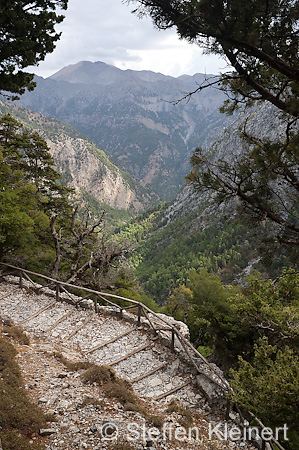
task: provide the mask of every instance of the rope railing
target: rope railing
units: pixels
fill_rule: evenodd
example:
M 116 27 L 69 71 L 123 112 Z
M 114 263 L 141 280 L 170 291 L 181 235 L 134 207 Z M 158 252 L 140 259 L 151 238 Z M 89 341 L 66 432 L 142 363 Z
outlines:
M 23 280 L 27 279 L 39 293 L 44 288 L 51 288 L 55 289 L 55 296 L 57 301 L 60 301 L 61 290 L 67 295 L 75 306 L 78 307 L 80 302 L 89 297 L 94 297 L 94 304 L 95 312 L 98 312 L 98 303 L 97 298 L 116 309 L 122 318 L 123 311 L 137 308 L 137 324 L 139 327 L 142 323 L 142 315 L 147 322 L 150 328 L 155 334 L 169 332 L 171 333 L 170 342 L 170 346 L 173 352 L 175 352 L 175 339 L 180 344 L 180 348 L 183 350 L 187 360 L 192 367 L 197 371 L 198 375 L 203 375 L 224 392 L 227 397 L 227 393 L 234 393 L 228 382 L 191 343 L 188 339 L 186 339 L 176 327 L 142 303 L 135 300 L 114 294 L 99 291 L 82 286 L 72 284 L 54 279 L 50 277 L 25 269 L 11 265 L 6 263 L 0 262 L 0 266 L 4 267 L 8 270 L 0 275 L 0 282 L 3 276 L 13 275 L 19 277 L 19 287 L 23 287 Z M 272 442 L 281 450 L 285 450 L 283 446 L 273 437 L 269 443 L 271 449 L 274 449 Z M 46 285 L 39 285 L 31 279 L 29 275 L 47 281 Z M 71 289 L 71 291 L 78 290 L 80 293 L 80 300 L 75 300 L 67 288 Z M 196 359 L 200 359 L 209 370 L 210 374 L 206 373 L 198 364 Z M 263 428 L 265 428 L 262 423 L 252 412 L 248 411 L 248 414 Z M 241 420 L 244 425 L 245 420 L 238 406 L 239 405 L 235 405 Z M 120 305 L 109 299 L 129 303 L 129 306 Z M 230 407 L 230 402 L 228 402 L 226 415 L 228 418 Z M 160 322 L 160 326 L 155 324 L 155 319 Z M 82 298 L 82 292 L 88 293 Z M 165 325 L 161 329 L 161 321 Z M 266 441 L 262 441 L 264 449 Z M 6 298 L 3 295 L 0 299 Z M 11 294 L 17 291 L 13 290 Z

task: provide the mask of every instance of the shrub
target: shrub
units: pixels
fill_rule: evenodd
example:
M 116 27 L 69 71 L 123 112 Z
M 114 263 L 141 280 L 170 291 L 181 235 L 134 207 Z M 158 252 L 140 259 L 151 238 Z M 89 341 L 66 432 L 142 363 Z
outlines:
M 82 375 L 82 378 L 85 383 L 89 382 L 99 384 L 97 385 L 102 386 L 110 382 L 115 382 L 117 378 L 115 372 L 113 368 L 107 365 L 100 366 L 93 364 L 92 363 Z
M 148 421 L 152 423 L 155 427 L 160 428 L 163 423 L 162 419 L 158 416 L 148 414 L 145 409 L 140 403 L 139 398 L 133 393 L 132 388 L 129 382 L 118 377 L 117 376 L 114 369 L 108 365 L 99 366 L 93 363 L 85 362 L 71 363 L 60 353 L 55 353 L 54 356 L 58 359 L 70 370 L 76 370 L 85 369 L 81 376 L 84 383 L 94 383 L 101 387 L 108 398 L 113 398 L 120 402 L 124 407 L 124 411 L 132 411 L 141 414 Z M 79 407 L 83 407 L 88 404 L 98 405 L 102 403 L 94 399 L 85 399 Z
M 117 399 L 120 403 L 124 405 L 129 404 L 136 404 L 138 399 L 133 392 L 129 389 L 127 384 L 124 380 L 118 379 L 113 382 L 111 382 L 107 383 L 104 387 L 105 394 L 109 396 L 108 397 Z
M 30 340 L 28 336 L 26 334 L 20 327 L 12 325 L 13 326 L 7 326 L 5 325 L 2 330 L 4 334 L 10 337 L 19 343 L 19 344 L 28 345 L 30 344 Z
M 70 361 L 66 358 L 59 352 L 55 352 L 54 351 L 53 356 L 57 359 L 63 364 L 64 364 L 69 371 L 75 371 L 84 370 L 88 369 L 93 366 L 93 364 L 87 361 L 83 361 L 73 362 Z
M 174 412 L 181 416 L 183 416 L 178 420 L 180 424 L 186 428 L 190 427 L 192 425 L 193 421 L 192 415 L 191 412 L 186 409 L 181 403 L 176 400 L 172 400 L 168 406 L 167 411 L 168 413 L 172 413 Z
M 163 418 L 161 416 L 153 415 L 149 415 L 147 418 L 148 422 L 150 422 L 153 426 L 153 427 L 157 428 L 161 428 L 164 422 L 163 423 Z

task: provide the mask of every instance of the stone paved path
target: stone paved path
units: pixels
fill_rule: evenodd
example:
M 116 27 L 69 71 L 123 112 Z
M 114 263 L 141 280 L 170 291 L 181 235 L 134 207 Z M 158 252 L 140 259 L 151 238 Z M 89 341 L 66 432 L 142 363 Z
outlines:
M 44 293 L 38 295 L 30 289 L 29 283 L 25 282 L 25 289 L 17 288 L 15 277 L 6 277 L 6 281 L 0 283 L 0 317 L 7 317 L 26 331 L 31 338 L 33 344 L 26 349 L 22 348 L 19 354 L 19 362 L 24 372 L 27 382 L 26 386 L 35 400 L 41 404 L 47 412 L 51 411 L 59 417 L 59 424 L 53 425 L 58 433 L 48 438 L 48 449 L 70 450 L 80 448 L 109 448 L 109 442 L 103 442 L 100 437 L 90 430 L 95 423 L 101 423 L 105 420 L 118 422 L 123 429 L 130 418 L 142 426 L 144 419 L 133 413 L 123 411 L 123 407 L 118 404 L 106 402 L 106 406 L 97 408 L 91 404 L 80 409 L 80 403 L 87 397 L 99 397 L 98 387 L 82 385 L 78 373 L 66 373 L 62 365 L 53 356 L 53 352 L 58 352 L 71 361 L 90 361 L 99 365 L 108 364 L 113 366 L 118 376 L 131 382 L 135 393 L 148 404 L 148 408 L 162 413 L 166 420 L 176 420 L 167 416 L 164 409 L 173 398 L 180 400 L 198 417 L 205 443 L 200 447 L 188 440 L 182 443 L 160 441 L 159 445 L 155 442 L 155 448 L 197 448 L 218 449 L 252 448 L 243 442 L 229 442 L 222 444 L 207 440 L 207 431 L 208 423 L 215 424 L 221 419 L 214 414 L 205 399 L 196 388 L 195 379 L 196 375 L 179 357 L 178 352 L 174 353 L 145 328 L 107 313 L 109 309 L 100 306 L 98 314 L 89 309 L 78 308 L 68 303 L 58 302 Z M 143 448 L 144 443 L 134 443 L 136 449 Z M 170 390 L 175 392 L 164 397 Z

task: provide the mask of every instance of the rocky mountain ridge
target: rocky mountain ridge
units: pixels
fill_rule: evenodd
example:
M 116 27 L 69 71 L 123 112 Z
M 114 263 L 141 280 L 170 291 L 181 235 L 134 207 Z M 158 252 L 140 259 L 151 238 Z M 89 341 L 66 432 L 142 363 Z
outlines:
M 219 109 L 225 98 L 222 92 L 214 88 L 209 88 L 184 100 L 177 102 L 204 82 L 210 75 L 197 74 L 193 76 L 183 76 L 176 78 L 148 71 L 121 70 L 98 61 L 94 63 L 84 61 L 77 64 L 66 67 L 47 79 L 36 77 L 37 86 L 35 90 L 22 96 L 19 103 L 28 108 L 57 118 L 70 124 L 83 133 L 98 147 L 104 150 L 119 165 L 130 171 L 138 178 L 143 186 L 148 186 L 156 192 L 162 200 L 173 198 L 189 169 L 189 158 L 193 149 L 198 146 L 208 147 L 223 128 L 231 119 L 219 113 Z
M 145 191 L 132 176 L 121 170 L 110 161 L 105 153 L 86 140 L 83 135 L 71 127 L 56 120 L 11 104 L 0 99 L 0 110 L 2 114 L 9 113 L 31 130 L 36 131 L 45 139 L 56 164 L 56 168 L 62 175 L 63 182 L 69 187 L 74 188 L 76 198 L 84 202 L 84 198 L 89 195 L 95 198 L 98 202 L 106 204 L 115 209 L 131 209 L 136 212 L 143 210 L 151 201 L 150 194 Z

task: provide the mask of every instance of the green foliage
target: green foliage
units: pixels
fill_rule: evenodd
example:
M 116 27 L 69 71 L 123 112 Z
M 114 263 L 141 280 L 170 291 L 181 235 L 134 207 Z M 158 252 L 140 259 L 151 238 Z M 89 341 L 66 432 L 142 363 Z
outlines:
M 214 358 L 222 362 L 226 359 L 226 365 L 229 361 L 233 363 L 238 354 L 251 350 L 248 342 L 251 337 L 248 332 L 247 328 L 240 326 L 240 321 L 238 316 L 233 311 L 230 298 L 238 294 L 239 288 L 234 286 L 224 286 L 218 276 L 209 272 L 205 269 L 201 269 L 198 273 L 194 270 L 190 271 L 188 284 L 192 292 L 192 301 L 193 311 L 191 315 L 188 319 L 193 327 L 193 337 L 197 344 L 212 347 Z
M 53 52 L 55 47 L 55 43 L 60 37 L 60 33 L 56 33 L 55 29 L 55 25 L 62 22 L 64 17 L 61 15 L 57 15 L 55 11 L 59 8 L 63 9 L 67 9 L 67 0 L 49 0 L 30 3 L 23 0 L 16 0 L 12 2 L 1 2 L 0 6 L 1 26 L 0 38 L 1 46 L 0 71 L 0 90 L 18 94 L 24 93 L 25 89 L 33 90 L 35 86 L 33 79 L 34 75 L 22 70 L 29 65 L 35 65 L 40 61 L 44 60 L 46 54 Z M 16 95 L 11 98 L 18 98 Z
M 153 230 L 147 240 L 142 240 L 129 260 L 135 269 L 137 276 L 146 292 L 153 296 L 157 302 L 163 303 L 175 288 L 187 282 L 188 274 L 191 269 L 199 270 L 204 267 L 219 274 L 224 281 L 230 281 L 246 267 L 248 263 L 256 254 L 252 247 L 252 236 L 243 226 L 232 220 L 217 221 L 211 217 L 211 224 L 203 230 L 198 222 L 198 211 L 166 225 L 162 220 Z
M 231 300 L 232 310 L 237 316 L 242 327 L 250 328 L 251 332 L 256 334 L 261 337 L 267 336 L 270 344 L 288 344 L 299 348 L 299 332 L 298 328 L 299 318 L 299 275 L 292 270 L 288 272 L 284 271 L 281 277 L 275 280 L 265 280 L 257 273 L 252 273 L 248 279 L 248 285 L 246 289 L 234 296 Z
M 90 152 L 96 156 L 104 165 L 103 169 L 105 172 L 105 166 L 115 175 L 120 175 L 126 184 L 141 197 L 149 197 L 149 192 L 139 184 L 133 174 L 127 172 L 119 167 L 115 166 L 108 158 L 106 154 L 103 150 L 99 149 L 92 145 L 88 143 L 88 148 Z
M 261 225 L 262 233 L 258 240 L 266 260 L 271 262 L 279 256 L 286 256 L 291 263 L 296 264 L 298 260 L 299 233 L 298 214 L 298 177 L 299 153 L 298 148 L 299 137 L 289 121 L 285 127 L 286 138 L 279 142 L 272 142 L 249 136 L 244 130 L 241 136 L 243 140 L 244 153 L 232 163 L 219 159 L 215 162 L 200 149 L 196 149 L 191 159 L 192 171 L 186 178 L 198 192 L 209 190 L 214 193 L 214 201 L 218 204 L 231 202 L 238 198 L 238 218 L 248 226 L 256 228 Z
M 186 318 L 191 331 L 192 338 L 197 345 L 212 347 L 214 356 L 220 364 L 236 364 L 238 355 L 243 355 L 245 359 L 251 358 L 254 344 L 261 338 L 266 337 L 271 345 L 289 345 L 293 348 L 299 348 L 298 330 L 299 316 L 299 294 L 298 290 L 299 282 L 298 274 L 291 271 L 285 272 L 276 280 L 264 280 L 259 273 L 252 272 L 248 278 L 246 289 L 234 286 L 224 286 L 218 276 L 203 269 L 198 273 L 192 270 L 189 275 L 189 286 L 192 292 L 190 299 L 190 312 Z
M 110 239 L 108 235 L 108 227 L 122 224 L 133 215 L 131 211 L 117 211 L 98 202 L 89 193 L 83 193 L 76 202 L 80 208 L 72 224 L 71 206 L 66 197 L 72 191 L 61 184 L 61 176 L 54 168 L 54 162 L 49 152 L 45 141 L 35 132 L 30 132 L 7 113 L 1 120 L 0 141 L 0 170 L 1 196 L 0 243 L 1 256 L 14 263 L 48 275 L 51 270 L 53 277 L 59 276 L 65 280 L 75 281 L 77 270 L 81 277 L 85 275 L 84 283 L 96 289 L 124 287 L 129 282 L 124 280 L 131 277 L 130 271 L 120 265 L 120 260 L 126 252 L 127 242 Z M 41 118 L 42 124 L 38 124 L 46 135 L 57 132 L 57 123 L 49 119 Z M 105 219 L 93 231 L 93 219 L 97 220 L 104 207 L 106 208 Z M 54 217 L 58 240 L 56 244 L 50 230 L 50 217 Z M 61 249 L 61 261 L 57 263 L 55 271 L 53 266 L 57 256 L 55 250 L 59 242 Z M 88 263 L 93 252 L 93 261 L 97 266 L 97 278 L 94 277 L 95 271 L 91 271 Z M 36 128 L 33 116 L 23 115 L 30 128 Z M 11 107 L 8 110 L 21 117 L 21 110 Z M 66 127 L 68 135 L 72 135 L 72 130 Z M 102 231 L 97 240 L 95 235 L 98 231 Z M 91 226 L 91 235 L 87 231 Z M 124 281 L 123 287 L 120 280 Z
M 99 201 L 93 196 L 89 193 L 87 191 L 81 190 L 80 204 L 86 204 L 91 214 L 95 215 L 99 214 L 100 211 L 105 210 L 105 219 L 106 225 L 108 229 L 112 228 L 121 227 L 132 218 L 134 214 L 131 210 L 121 210 L 115 209 L 106 204 Z
M 134 283 L 130 288 L 126 287 L 127 282 L 128 278 L 122 278 L 121 284 L 122 286 L 113 291 L 114 294 L 123 297 L 137 301 L 143 304 L 155 312 L 160 312 L 160 308 L 158 304 L 138 286 L 138 281 L 134 278 Z M 124 306 L 128 306 L 125 301 L 119 302 L 118 300 L 118 304 L 122 304 Z
M 155 206 L 148 208 L 144 213 L 140 214 L 133 218 L 125 224 L 114 229 L 113 234 L 116 239 L 120 241 L 128 240 L 134 244 L 135 246 L 147 239 L 150 234 L 157 230 L 160 225 L 160 221 L 163 217 L 163 214 L 167 205 L 167 204 L 163 202 Z
M 174 312 L 178 318 L 184 317 L 189 325 L 193 341 L 201 344 L 199 351 L 203 348 L 204 352 L 211 349 L 213 354 L 208 355 L 226 371 L 232 366 L 236 369 L 230 371 L 232 387 L 235 393 L 230 399 L 246 409 L 250 410 L 269 427 L 282 427 L 285 422 L 289 429 L 288 435 L 289 441 L 283 442 L 286 448 L 292 450 L 298 448 L 299 438 L 297 428 L 298 421 L 299 381 L 298 351 L 299 347 L 299 274 L 292 270 L 286 271 L 277 279 L 263 279 L 259 273 L 251 272 L 246 281 L 246 287 L 225 286 L 216 275 L 203 269 L 199 272 L 192 270 L 189 275 L 188 288 L 182 286 L 174 291 L 166 308 L 175 307 Z
M 43 246 L 48 247 L 49 235 L 49 215 L 53 212 L 66 212 L 69 207 L 66 194 L 70 191 L 59 184 L 60 174 L 53 169 L 54 162 L 49 153 L 46 142 L 35 133 L 31 133 L 23 128 L 22 124 L 14 119 L 9 115 L 4 115 L 0 121 L 0 217 L 0 258 L 13 252 L 17 256 L 26 260 L 32 255 L 41 254 Z
M 180 37 L 205 46 L 207 52 L 224 56 L 234 72 L 224 74 L 219 78 L 206 79 L 194 92 L 199 92 L 207 86 L 216 86 L 227 93 L 228 98 L 221 111 L 231 113 L 242 105 L 250 106 L 261 100 L 269 102 L 284 113 L 283 120 L 285 124 L 284 137 L 277 137 L 276 142 L 270 142 L 250 135 L 244 130 L 243 138 L 248 144 L 245 155 L 230 164 L 222 160 L 216 161 L 209 159 L 198 149 L 192 158 L 193 170 L 188 178 L 191 183 L 201 191 L 210 191 L 217 194 L 218 201 L 223 202 L 238 197 L 242 207 L 241 216 L 250 215 L 253 223 L 270 222 L 270 229 L 265 230 L 268 239 L 267 250 L 275 245 L 278 252 L 285 248 L 290 249 L 294 260 L 298 260 L 299 232 L 297 205 L 298 201 L 298 132 L 296 125 L 299 115 L 298 83 L 299 79 L 298 46 L 299 5 L 297 0 L 226 1 L 222 0 L 181 1 L 141 0 L 130 0 L 138 5 L 135 11 L 141 15 L 150 15 L 157 27 L 163 29 L 175 27 Z
M 280 109 L 295 116 L 299 115 L 298 100 L 298 59 L 297 55 L 298 43 L 298 26 L 299 8 L 297 0 L 264 0 L 258 1 L 252 0 L 240 1 L 208 0 L 194 1 L 184 0 L 179 2 L 155 0 L 128 0 L 138 4 L 136 12 L 142 15 L 150 15 L 157 27 L 161 29 L 176 28 L 180 37 L 204 47 L 208 53 L 218 54 L 225 57 L 235 72 L 223 75 L 222 90 L 229 90 L 230 110 L 235 107 L 241 102 L 249 103 L 261 99 L 270 101 Z M 200 86 L 198 90 L 204 88 Z M 218 80 L 213 83 L 217 84 Z
M 282 426 L 286 424 L 288 428 L 288 438 L 290 440 L 283 443 L 286 448 L 294 450 L 298 448 L 299 439 L 298 428 L 299 412 L 298 408 L 299 396 L 299 362 L 298 353 L 288 347 L 284 347 L 282 350 L 275 346 L 271 346 L 266 338 L 259 340 L 254 347 L 254 355 L 251 362 L 245 361 L 241 356 L 239 360 L 239 370 L 231 370 L 231 386 L 234 390 L 232 400 L 251 411 L 265 423 L 273 428 Z M 279 440 L 283 436 L 279 435 Z
M 185 317 L 193 314 L 193 310 L 192 301 L 193 294 L 190 288 L 188 288 L 184 285 L 180 285 L 180 286 L 174 289 L 172 293 L 167 300 L 167 301 L 163 308 L 163 312 L 171 316 L 176 318 L 177 320 L 184 321 Z

